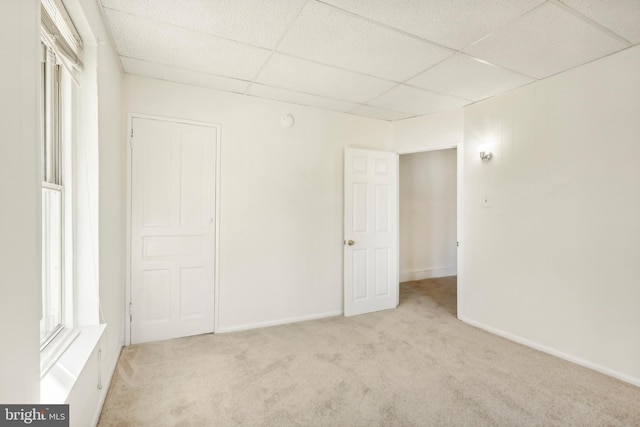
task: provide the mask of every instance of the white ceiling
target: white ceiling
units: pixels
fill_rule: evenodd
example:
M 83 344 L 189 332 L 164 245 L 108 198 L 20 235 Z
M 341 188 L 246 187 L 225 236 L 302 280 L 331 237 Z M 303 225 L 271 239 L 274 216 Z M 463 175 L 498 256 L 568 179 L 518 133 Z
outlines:
M 133 74 L 386 120 L 398 120 L 463 106 L 575 67 L 640 43 L 640 0 L 249 0 L 100 0 L 125 72 Z

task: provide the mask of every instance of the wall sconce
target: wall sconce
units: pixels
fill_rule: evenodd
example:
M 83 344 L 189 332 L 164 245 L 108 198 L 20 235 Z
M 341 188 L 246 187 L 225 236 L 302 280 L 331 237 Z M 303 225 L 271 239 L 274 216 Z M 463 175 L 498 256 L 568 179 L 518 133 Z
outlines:
M 493 156 L 491 152 L 481 151 L 479 152 L 480 158 L 483 162 L 488 162 Z

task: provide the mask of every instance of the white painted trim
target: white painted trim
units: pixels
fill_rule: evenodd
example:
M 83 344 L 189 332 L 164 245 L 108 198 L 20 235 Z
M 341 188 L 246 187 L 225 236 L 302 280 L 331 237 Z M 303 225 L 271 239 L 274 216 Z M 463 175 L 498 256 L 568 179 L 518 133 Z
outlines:
M 464 292 L 463 288 L 464 284 L 464 250 L 463 243 L 464 239 L 463 224 L 463 217 L 464 204 L 463 200 L 464 178 L 464 144 L 461 142 L 457 144 L 457 231 L 457 295 L 457 318 L 464 316 Z
M 41 379 L 46 375 L 48 371 L 58 360 L 73 343 L 80 334 L 80 330 L 76 328 L 62 328 L 59 332 L 47 345 L 47 346 L 40 351 L 40 377 Z
M 215 205 L 214 209 L 215 227 L 214 245 L 215 249 L 214 264 L 214 333 L 218 333 L 219 324 L 220 302 L 220 251 L 221 209 L 221 154 L 222 150 L 221 125 L 216 125 L 216 157 L 215 172 L 216 176 L 215 191 Z
M 412 281 L 443 277 L 452 276 L 456 275 L 457 271 L 456 266 L 450 266 L 446 267 L 441 267 L 422 269 L 418 269 L 400 272 L 400 282 Z
M 396 281 L 396 309 L 400 303 L 400 284 L 403 280 L 402 279 L 402 275 L 400 271 L 400 211 L 399 207 L 400 201 L 400 155 L 396 153 L 396 197 L 395 206 L 396 210 L 395 214 L 396 222 Z
M 219 270 L 220 264 L 220 237 L 221 179 L 221 124 L 196 121 L 186 119 L 138 113 L 127 113 L 127 132 L 126 136 L 127 146 L 127 180 L 126 203 L 126 249 L 125 272 L 126 276 L 125 291 L 125 345 L 131 345 L 131 325 L 129 313 L 129 305 L 131 301 L 131 239 L 132 193 L 132 156 L 131 135 L 133 119 L 138 118 L 209 127 L 216 129 L 216 173 L 214 217 L 215 221 L 214 243 L 215 247 L 214 266 L 214 322 L 213 329 L 214 333 L 218 332 L 219 324 L 219 300 L 220 274 Z
M 224 333 L 241 331 L 261 328 L 288 324 L 331 317 L 342 316 L 344 311 L 340 310 L 336 311 L 322 313 L 311 315 L 288 318 L 265 322 L 226 327 L 221 327 L 215 332 Z
M 114 374 L 117 366 L 122 349 L 121 346 L 119 350 L 115 355 L 113 359 L 108 368 L 106 381 L 102 385 L 101 396 L 98 404 L 96 408 L 96 411 L 92 420 L 92 426 L 97 426 L 108 392 Z
M 83 373 L 92 356 L 97 350 L 101 348 L 101 344 L 106 328 L 106 324 L 79 327 L 74 330 L 74 334 L 73 341 L 58 358 L 54 364 L 40 380 L 40 401 L 52 404 L 65 403 L 69 397 L 78 380 Z
M 497 328 L 492 327 L 465 317 L 457 316 L 460 320 L 467 324 L 478 328 L 520 344 L 524 345 L 531 348 L 551 355 L 587 368 L 628 383 L 640 388 L 640 378 L 633 377 L 628 375 L 603 366 L 546 346 L 510 333 Z
M 124 345 L 128 346 L 131 345 L 131 325 L 129 313 L 129 304 L 131 300 L 131 229 L 132 207 L 132 155 L 131 136 L 132 122 L 134 115 L 130 113 L 127 116 L 126 144 L 125 148 L 126 154 L 126 195 L 125 218 L 126 222 L 125 239 L 125 293 L 124 322 L 125 326 L 124 337 Z
M 452 142 L 452 143 L 435 146 L 430 147 L 426 148 L 418 147 L 420 148 L 410 148 L 405 150 L 397 151 L 395 152 L 399 155 L 419 153 L 425 152 L 442 150 L 451 149 L 455 149 L 462 146 L 462 142 Z

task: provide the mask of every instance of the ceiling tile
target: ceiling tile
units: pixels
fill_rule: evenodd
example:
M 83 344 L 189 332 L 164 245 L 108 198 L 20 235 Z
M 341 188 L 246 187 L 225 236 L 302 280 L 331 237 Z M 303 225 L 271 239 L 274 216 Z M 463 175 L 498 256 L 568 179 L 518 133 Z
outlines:
M 640 0 L 268 0 L 97 0 L 103 4 L 106 19 L 126 72 L 161 79 L 239 93 L 250 91 L 250 95 L 387 120 L 395 120 L 462 106 L 605 56 L 629 46 L 624 39 L 640 44 Z
M 486 63 L 465 55 L 457 54 L 407 82 L 408 84 L 437 92 L 475 101 L 484 99 L 504 91 L 530 83 L 533 79 L 497 66 Z
M 122 56 L 130 57 L 187 69 L 247 80 L 252 80 L 271 53 L 267 50 L 230 41 L 209 35 L 145 19 L 132 15 L 112 10 L 105 10 L 106 16 L 111 29 L 118 53 Z
M 373 20 L 435 42 L 454 49 L 461 49 L 489 34 L 519 16 L 544 2 L 543 0 L 392 0 L 322 0 L 324 2 Z
M 395 88 L 371 101 L 367 104 L 377 107 L 390 110 L 408 113 L 415 115 L 422 115 L 457 107 L 469 104 L 471 101 L 434 93 L 424 90 L 403 85 L 400 85 Z
M 346 112 L 350 111 L 357 106 L 357 104 L 338 100 L 331 99 L 315 95 L 312 95 L 274 87 L 258 84 L 253 84 L 248 93 L 248 94 L 264 98 L 277 100 L 291 103 L 304 105 L 336 111 L 342 112 Z
M 238 93 L 244 93 L 250 82 L 202 73 L 150 62 L 124 57 L 121 59 L 125 73 L 149 77 L 197 86 Z
M 196 30 L 221 37 L 272 49 L 298 14 L 305 0 L 271 0 L 267 2 L 262 0 L 152 0 L 101 0 L 103 5 L 108 8 L 114 9 L 182 27 Z
M 399 120 L 415 116 L 415 114 L 409 113 L 404 113 L 370 106 L 366 105 L 362 105 L 349 112 L 352 114 L 378 119 L 384 120 L 391 121 Z
M 547 3 L 525 16 L 466 49 L 466 53 L 488 61 L 523 73 L 538 78 L 543 78 L 585 63 L 629 46 L 614 37 L 579 18 L 563 7 L 552 3 Z
M 563 0 L 564 3 L 617 34 L 635 44 L 640 43 L 640 1 L 636 0 Z
M 395 83 L 303 60 L 280 54 L 274 54 L 256 80 L 267 85 L 288 89 L 356 103 L 363 103 L 393 87 Z
M 439 47 L 376 24 L 322 3 L 309 2 L 279 46 L 278 50 L 291 55 L 350 70 L 378 77 L 401 82 L 453 54 L 453 51 Z

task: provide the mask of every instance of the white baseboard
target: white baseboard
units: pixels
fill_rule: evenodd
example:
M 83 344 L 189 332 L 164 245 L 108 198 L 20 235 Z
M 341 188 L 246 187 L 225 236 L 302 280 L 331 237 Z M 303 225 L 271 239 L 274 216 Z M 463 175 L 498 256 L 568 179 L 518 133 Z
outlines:
M 97 426 L 106 398 L 119 358 L 122 350 L 122 345 L 114 356 L 112 360 L 107 367 L 107 377 L 102 383 L 102 387 L 100 399 L 93 419 L 92 426 Z
M 420 280 L 443 277 L 452 276 L 457 274 L 457 268 L 454 266 L 447 267 L 440 267 L 436 268 L 401 271 L 399 277 L 400 282 Z
M 344 311 L 340 310 L 341 311 L 336 311 L 304 316 L 295 317 L 263 322 L 234 326 L 220 327 L 215 333 L 224 333 L 240 331 L 260 328 L 280 325 L 300 322 L 310 320 L 315 320 L 329 317 L 342 316 Z
M 521 337 L 467 318 L 459 316 L 460 320 L 470 325 L 526 346 L 590 369 L 639 387 L 640 387 L 640 378 L 636 378 L 631 376 L 571 355 L 563 352 L 529 340 Z

